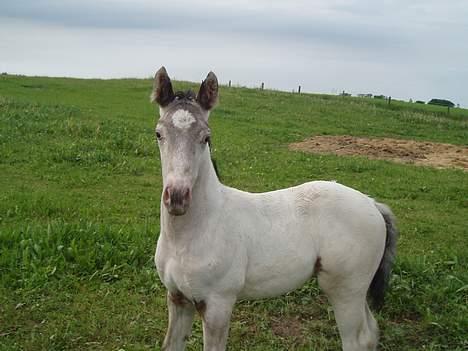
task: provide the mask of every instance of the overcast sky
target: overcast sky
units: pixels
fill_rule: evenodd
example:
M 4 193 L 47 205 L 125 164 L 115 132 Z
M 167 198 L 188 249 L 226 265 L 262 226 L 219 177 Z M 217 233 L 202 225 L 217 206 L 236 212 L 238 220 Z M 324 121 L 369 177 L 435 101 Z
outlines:
M 337 93 L 343 90 L 354 94 L 361 93 L 383 94 L 402 99 L 415 99 L 445 98 L 468 108 L 468 0 L 462 0 L 359 0 L 247 0 L 229 1 L 87 0 L 0 0 L 0 71 L 17 74 L 78 77 L 150 77 L 163 64 L 175 79 L 199 81 L 212 69 L 221 81 L 253 87 L 265 82 L 266 87 L 290 91 L 300 85 L 307 92 Z

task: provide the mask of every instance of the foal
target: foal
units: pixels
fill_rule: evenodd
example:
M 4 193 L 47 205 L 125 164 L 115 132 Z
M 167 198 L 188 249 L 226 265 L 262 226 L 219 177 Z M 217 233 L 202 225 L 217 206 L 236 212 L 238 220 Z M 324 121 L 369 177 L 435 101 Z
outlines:
M 171 81 L 164 67 L 156 73 L 152 100 L 160 105 L 160 117 L 156 129 L 162 164 L 163 190 L 161 202 L 161 230 L 157 246 L 155 260 L 159 275 L 168 292 L 169 326 L 163 345 L 164 350 L 183 350 L 190 334 L 195 311 L 200 314 L 203 322 L 204 351 L 225 350 L 232 309 L 237 299 L 256 299 L 280 295 L 299 287 L 316 273 L 320 287 L 332 303 L 344 351 L 377 350 L 378 328 L 366 301 L 367 290 L 377 305 L 381 305 L 394 259 L 397 234 L 393 216 L 388 207 L 355 190 L 334 182 L 316 181 L 285 189 L 264 193 L 254 194 L 227 187 L 220 183 L 210 158 L 208 116 L 218 99 L 218 85 L 216 77 L 211 71 L 201 85 L 198 94 L 173 92 Z

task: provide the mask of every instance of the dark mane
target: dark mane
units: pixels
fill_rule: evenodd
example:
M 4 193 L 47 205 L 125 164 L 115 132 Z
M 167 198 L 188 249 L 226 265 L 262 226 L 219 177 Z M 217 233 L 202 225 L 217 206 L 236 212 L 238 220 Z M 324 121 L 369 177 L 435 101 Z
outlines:
M 211 139 L 210 139 L 208 143 L 208 145 L 210 149 L 210 155 L 211 161 L 213 165 L 216 175 L 217 176 L 220 181 L 221 179 L 218 168 L 217 163 L 213 156 L 212 155 L 212 151 L 213 149 Z
M 213 165 L 216 175 L 221 182 L 221 179 L 218 168 L 216 160 L 212 157 L 211 156 L 211 161 Z
M 183 91 L 178 91 L 174 94 L 176 99 L 184 101 L 183 100 L 195 101 L 194 100 L 196 99 L 196 95 L 190 88 L 189 90 Z

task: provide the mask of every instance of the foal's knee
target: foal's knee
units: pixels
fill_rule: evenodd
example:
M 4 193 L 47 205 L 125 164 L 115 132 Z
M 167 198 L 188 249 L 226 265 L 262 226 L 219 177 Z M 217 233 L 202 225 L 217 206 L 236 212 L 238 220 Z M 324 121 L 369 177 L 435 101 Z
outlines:
M 343 351 L 376 351 L 377 349 L 377 341 L 375 338 L 369 337 L 364 337 L 360 335 L 357 340 L 343 340 Z
M 377 348 L 377 339 L 376 335 L 371 331 L 369 329 L 367 334 L 362 337 L 359 338 L 359 350 L 366 351 L 375 351 Z
M 363 323 L 360 329 L 359 327 L 356 343 L 356 346 L 352 348 L 352 350 L 361 351 L 373 351 L 377 350 L 378 340 L 378 331 L 375 324 L 371 326 L 371 323 Z

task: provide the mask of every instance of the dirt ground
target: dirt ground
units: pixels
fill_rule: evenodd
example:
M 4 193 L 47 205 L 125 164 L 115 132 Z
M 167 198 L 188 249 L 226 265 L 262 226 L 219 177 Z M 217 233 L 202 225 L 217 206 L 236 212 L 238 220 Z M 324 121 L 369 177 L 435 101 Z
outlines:
M 347 136 L 316 136 L 301 142 L 290 144 L 290 149 L 320 154 L 353 155 L 365 156 L 372 159 L 381 159 L 390 160 L 395 162 L 442 168 L 460 168 L 468 172 L 468 147 L 459 146 L 450 144 L 417 141 L 387 138 L 366 138 Z

